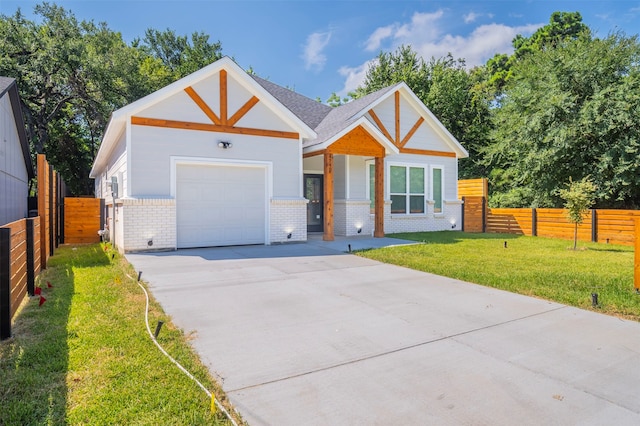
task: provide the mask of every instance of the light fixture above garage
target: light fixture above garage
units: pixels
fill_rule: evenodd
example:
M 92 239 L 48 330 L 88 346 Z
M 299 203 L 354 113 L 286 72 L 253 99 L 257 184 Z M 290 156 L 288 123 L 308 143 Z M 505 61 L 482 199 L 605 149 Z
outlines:
M 219 141 L 218 143 L 218 147 L 225 149 L 231 148 L 232 147 L 232 143 L 229 141 Z

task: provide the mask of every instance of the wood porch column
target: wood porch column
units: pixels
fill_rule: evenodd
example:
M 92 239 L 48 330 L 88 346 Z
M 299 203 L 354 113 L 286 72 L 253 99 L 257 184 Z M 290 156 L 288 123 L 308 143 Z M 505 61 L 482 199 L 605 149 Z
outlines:
M 374 236 L 375 237 L 381 238 L 385 236 L 384 229 L 384 157 L 375 157 L 375 204 L 374 209 L 375 213 Z
M 334 158 L 332 153 L 325 152 L 324 155 L 324 203 L 324 230 L 323 241 L 334 241 L 334 191 L 333 162 Z

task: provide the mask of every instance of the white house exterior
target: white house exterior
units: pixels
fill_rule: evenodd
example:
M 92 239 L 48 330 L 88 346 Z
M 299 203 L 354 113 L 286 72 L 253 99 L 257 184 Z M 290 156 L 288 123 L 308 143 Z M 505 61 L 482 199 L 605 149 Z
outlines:
M 25 131 L 16 81 L 12 78 L 0 77 L 0 226 L 24 218 L 28 216 L 28 198 L 29 180 L 34 177 L 34 173 Z
M 404 84 L 398 84 L 334 109 L 245 72 L 229 58 L 224 58 L 113 113 L 90 175 L 95 179 L 96 196 L 106 200 L 108 235 L 121 251 L 131 251 L 248 244 L 266 244 L 306 240 L 308 231 L 323 232 L 326 240 L 336 235 L 374 234 L 378 236 L 394 232 L 450 229 L 460 221 L 461 211 L 457 195 L 457 159 L 468 155 L 463 148 Z

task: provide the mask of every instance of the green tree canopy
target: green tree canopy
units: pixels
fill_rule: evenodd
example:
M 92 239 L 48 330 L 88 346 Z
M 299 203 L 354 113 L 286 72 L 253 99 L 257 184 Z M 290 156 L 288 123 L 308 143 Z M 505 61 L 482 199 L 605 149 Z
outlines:
M 590 37 L 590 29 L 582 21 L 582 15 L 578 12 L 565 12 L 557 11 L 552 13 L 548 24 L 536 30 L 529 38 L 519 34 L 511 41 L 515 51 L 510 55 L 504 54 L 497 54 L 488 60 L 486 66 L 489 72 L 489 84 L 497 94 L 501 93 L 504 86 L 513 75 L 513 67 L 521 60 L 531 53 L 553 48 L 567 40 L 574 40 L 580 37 Z
M 640 73 L 640 46 L 636 36 L 628 37 L 622 34 L 613 34 L 603 39 L 593 39 L 587 35 L 563 41 L 553 48 L 533 52 L 515 66 L 513 78 L 506 87 L 501 107 L 495 110 L 496 129 L 493 134 L 494 142 L 484 150 L 488 164 L 491 169 L 494 194 L 492 203 L 505 206 L 561 206 L 557 190 L 572 177 L 579 180 L 588 175 L 592 175 L 596 186 L 596 204 L 600 207 L 634 208 L 640 206 Z
M 124 42 L 120 33 L 110 30 L 105 23 L 96 24 L 92 21 L 78 21 L 72 13 L 62 7 L 44 2 L 35 7 L 35 12 L 40 18 L 37 23 L 26 19 L 19 9 L 13 16 L 0 15 L 0 75 L 17 78 L 32 153 L 46 153 L 50 163 L 60 172 L 73 194 L 91 194 L 94 188 L 88 175 L 111 112 L 152 92 L 200 68 L 221 57 L 221 43 L 209 43 L 208 36 L 195 32 L 190 38 L 177 36 L 170 30 L 163 32 L 148 30 L 144 42 L 136 41 L 130 46 Z

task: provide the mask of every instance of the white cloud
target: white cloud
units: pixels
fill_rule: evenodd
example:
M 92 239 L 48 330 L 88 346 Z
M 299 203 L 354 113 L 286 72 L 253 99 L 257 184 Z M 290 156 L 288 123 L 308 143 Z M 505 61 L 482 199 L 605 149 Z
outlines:
M 481 15 L 478 14 L 474 12 L 471 12 L 463 16 L 463 19 L 466 24 L 471 23 L 481 16 Z
M 445 32 L 444 14 L 443 9 L 433 13 L 414 13 L 408 23 L 396 23 L 376 29 L 367 40 L 366 47 L 367 52 L 378 48 L 386 41 L 384 51 L 394 51 L 401 45 L 409 45 L 427 61 L 432 57 L 440 58 L 450 53 L 456 58 L 464 58 L 468 68 L 483 64 L 496 53 L 512 53 L 513 49 L 511 43 L 516 34 L 530 35 L 544 23 L 519 26 L 511 26 L 496 23 L 480 25 L 467 35 L 458 35 Z M 367 70 L 372 61 L 367 61 L 361 65 L 353 67 L 345 66 L 338 71 L 345 79 L 344 88 L 338 94 L 343 96 L 363 82 Z
M 456 35 L 447 34 L 435 40 L 417 40 L 412 43 L 413 49 L 419 53 L 426 61 L 432 57 L 439 58 L 451 52 L 454 58 L 464 58 L 468 68 L 482 64 L 496 53 L 511 53 L 513 49 L 511 43 L 516 34 L 531 34 L 543 24 L 537 24 L 515 27 L 511 27 L 501 24 L 490 24 L 477 27 L 472 33 L 465 37 Z
M 317 70 L 321 70 L 325 65 L 327 58 L 323 51 L 329 43 L 331 36 L 331 32 L 317 32 L 309 35 L 305 44 L 302 57 L 305 63 L 305 67 L 307 70 L 314 68 Z
M 394 30 L 393 25 L 389 26 L 377 28 L 367 41 L 365 49 L 367 51 L 373 51 L 379 49 L 380 46 L 383 40 L 389 37 L 393 34 Z
M 338 93 L 341 96 L 346 96 L 350 92 L 354 90 L 363 83 L 367 72 L 370 66 L 376 64 L 377 58 L 372 60 L 368 61 L 361 65 L 356 67 L 349 67 L 345 66 L 341 67 L 338 71 L 341 76 L 345 77 L 345 81 L 343 89 Z
M 476 13 L 472 11 L 467 14 L 463 15 L 463 19 L 465 24 L 473 23 L 474 22 L 478 20 L 479 18 L 486 17 L 493 20 L 494 14 L 490 13 Z

